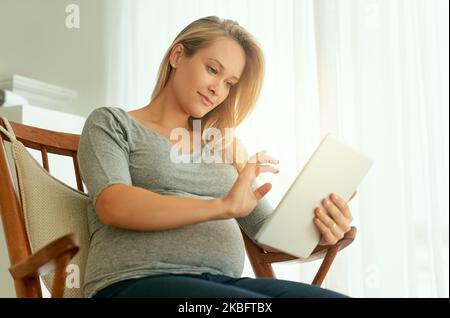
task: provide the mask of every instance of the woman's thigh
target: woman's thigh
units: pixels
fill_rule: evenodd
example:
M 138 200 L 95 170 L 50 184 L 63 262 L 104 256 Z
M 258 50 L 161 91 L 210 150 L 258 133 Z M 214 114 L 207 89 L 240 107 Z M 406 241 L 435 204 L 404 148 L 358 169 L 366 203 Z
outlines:
M 199 276 L 193 275 L 158 275 L 156 276 L 150 276 L 142 278 L 127 280 L 113 284 L 99 291 L 93 298 L 179 298 L 264 298 L 268 296 L 257 292 L 236 286 L 227 285 L 216 282 L 203 279 Z
M 347 298 L 348 296 L 326 289 L 303 283 L 284 280 L 269 278 L 240 278 L 228 282 L 228 285 L 243 288 L 247 290 L 263 294 L 275 298 Z

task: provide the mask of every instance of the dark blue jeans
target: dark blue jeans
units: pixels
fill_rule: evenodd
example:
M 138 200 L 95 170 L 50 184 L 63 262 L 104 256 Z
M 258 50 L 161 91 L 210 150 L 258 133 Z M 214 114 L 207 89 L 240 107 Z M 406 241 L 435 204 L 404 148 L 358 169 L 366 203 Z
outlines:
M 222 275 L 214 275 L 205 273 L 200 275 L 184 274 L 169 274 L 149 276 L 141 278 L 124 280 L 108 286 L 101 290 L 92 297 L 97 298 L 188 298 L 325 298 L 342 298 L 347 296 L 332 291 L 307 284 L 297 282 L 268 278 L 234 278 Z

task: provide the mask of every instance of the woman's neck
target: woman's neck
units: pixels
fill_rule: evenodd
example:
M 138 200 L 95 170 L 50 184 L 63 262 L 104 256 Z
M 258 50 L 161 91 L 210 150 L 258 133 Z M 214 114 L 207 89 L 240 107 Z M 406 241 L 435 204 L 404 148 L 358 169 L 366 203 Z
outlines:
M 166 88 L 163 92 L 148 105 L 143 108 L 144 113 L 147 120 L 167 130 L 172 130 L 176 128 L 184 128 L 190 131 L 189 124 L 188 125 L 189 114 L 184 111 L 175 99 L 174 95 L 169 93 L 169 92 Z

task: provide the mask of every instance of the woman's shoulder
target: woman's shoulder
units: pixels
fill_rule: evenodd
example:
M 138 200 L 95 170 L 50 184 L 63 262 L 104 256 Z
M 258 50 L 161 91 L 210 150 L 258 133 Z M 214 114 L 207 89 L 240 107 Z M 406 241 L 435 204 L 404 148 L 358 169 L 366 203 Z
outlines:
M 124 136 L 126 140 L 131 140 L 131 135 L 133 135 L 132 123 L 131 123 L 127 114 L 125 110 L 121 108 L 117 107 L 103 106 L 95 109 L 89 114 L 85 121 L 81 135 L 82 136 L 89 133 L 89 135 L 102 130 L 102 133 L 106 133 L 112 136 L 118 134 Z
M 103 106 L 96 108 L 90 112 L 92 113 L 88 114 L 88 118 L 93 117 L 100 117 L 104 116 L 111 117 L 111 116 L 123 118 L 125 114 L 126 116 L 126 111 L 123 109 L 119 107 L 106 106 Z
M 134 140 L 133 136 L 134 132 L 130 127 L 129 121 L 127 120 L 126 111 L 118 107 L 110 107 L 104 106 L 95 109 L 90 113 L 85 122 L 80 137 L 80 144 L 86 144 L 95 143 L 95 147 L 99 147 L 99 145 L 103 145 L 107 147 L 111 142 L 115 142 L 125 149 L 134 149 L 133 139 Z
M 98 125 L 117 126 L 128 127 L 130 124 L 129 117 L 124 109 L 119 107 L 103 106 L 95 109 L 90 113 L 86 119 L 85 125 L 94 123 Z

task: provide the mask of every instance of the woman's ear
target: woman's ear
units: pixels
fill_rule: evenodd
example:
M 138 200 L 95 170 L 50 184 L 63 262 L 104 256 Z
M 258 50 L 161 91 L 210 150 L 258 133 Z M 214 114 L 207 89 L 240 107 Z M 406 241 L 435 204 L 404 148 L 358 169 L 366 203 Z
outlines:
M 183 44 L 179 43 L 172 48 L 170 56 L 170 63 L 175 69 L 178 64 L 179 64 L 181 59 L 184 55 L 184 51 L 185 49 Z

